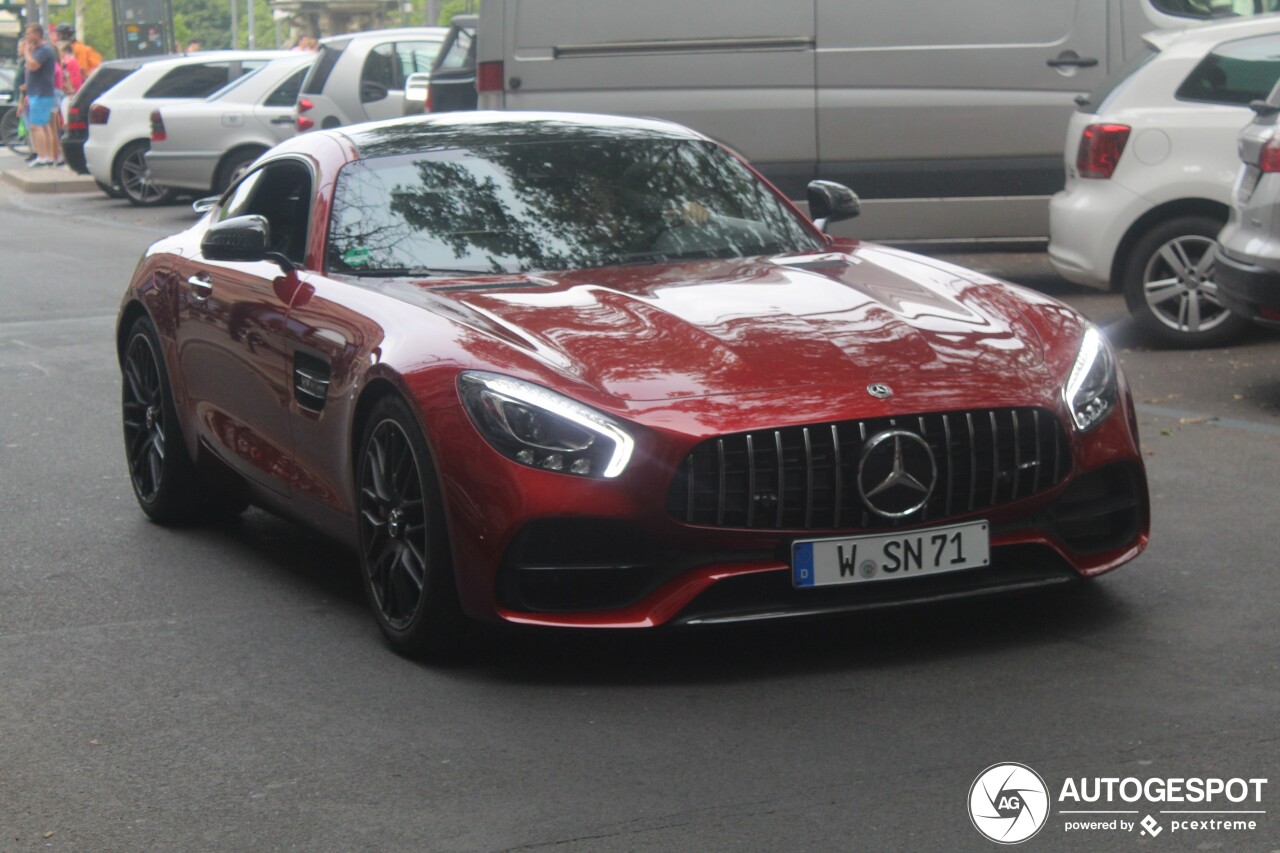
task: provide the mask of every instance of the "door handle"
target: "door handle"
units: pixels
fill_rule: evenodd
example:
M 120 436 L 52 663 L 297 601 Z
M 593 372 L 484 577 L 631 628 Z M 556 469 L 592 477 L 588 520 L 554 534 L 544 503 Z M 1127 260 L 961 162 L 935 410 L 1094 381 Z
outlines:
M 270 124 L 281 125 L 293 125 L 296 120 L 294 116 L 278 116 L 270 120 Z
M 1098 59 L 1089 57 L 1063 56 L 1047 60 L 1046 64 L 1050 67 L 1055 68 L 1071 67 L 1082 68 L 1096 67 L 1099 63 Z
M 204 273 L 188 276 L 187 283 L 190 288 L 195 299 L 202 302 L 208 300 L 212 294 L 213 287 L 211 282 Z

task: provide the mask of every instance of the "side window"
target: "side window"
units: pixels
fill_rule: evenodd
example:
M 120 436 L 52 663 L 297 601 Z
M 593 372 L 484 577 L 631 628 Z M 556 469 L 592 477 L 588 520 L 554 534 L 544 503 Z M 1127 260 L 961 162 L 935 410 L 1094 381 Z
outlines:
M 371 50 L 366 58 L 361 78 L 361 100 L 366 103 L 385 99 L 389 90 L 396 88 L 396 76 L 398 62 L 393 52 L 393 44 L 387 43 L 378 45 Z
M 303 67 L 292 74 L 281 84 L 262 102 L 265 107 L 278 107 L 293 108 L 299 93 L 303 79 L 308 71 L 308 67 Z
M 416 72 L 430 72 L 433 61 L 440 47 L 440 42 L 402 42 L 396 44 L 396 52 L 400 61 L 401 80 Z
M 171 69 L 146 91 L 143 98 L 201 98 L 209 95 L 226 85 L 229 79 L 230 65 L 226 62 L 187 64 Z
M 218 216 L 219 221 L 235 216 L 260 215 L 267 219 L 270 231 L 272 249 L 282 253 L 297 265 L 304 261 L 309 224 L 312 181 L 309 169 L 299 162 L 286 160 L 267 164 L 241 181 L 232 192 Z
M 440 55 L 437 69 L 459 69 L 470 66 L 468 59 L 474 37 L 471 31 L 462 29 L 455 30 L 454 39 Z
M 1178 99 L 1227 105 L 1248 105 L 1252 100 L 1265 98 L 1280 77 L 1280 38 L 1269 36 L 1231 42 L 1220 45 L 1197 65 L 1179 87 L 1175 95 Z

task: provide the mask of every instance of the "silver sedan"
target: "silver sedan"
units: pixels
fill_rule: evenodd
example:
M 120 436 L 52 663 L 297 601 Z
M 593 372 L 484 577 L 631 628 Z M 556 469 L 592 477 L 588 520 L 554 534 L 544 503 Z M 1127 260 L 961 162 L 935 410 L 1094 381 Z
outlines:
M 203 100 L 170 105 L 151 113 L 151 147 L 146 157 L 152 181 L 158 185 L 206 193 L 220 193 L 267 149 L 295 135 L 294 104 L 306 73 L 315 60 L 316 53 L 297 53 L 277 58 L 256 71 L 242 77 Z

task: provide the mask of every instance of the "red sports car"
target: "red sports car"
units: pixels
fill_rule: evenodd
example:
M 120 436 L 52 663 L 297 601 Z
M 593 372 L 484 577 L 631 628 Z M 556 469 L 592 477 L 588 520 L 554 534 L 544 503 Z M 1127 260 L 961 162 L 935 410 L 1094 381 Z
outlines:
M 467 617 L 551 626 L 644 627 L 808 615 L 1068 581 L 1109 571 L 1138 555 L 1148 541 L 1149 498 L 1129 390 L 1108 343 L 1083 317 L 1055 300 L 982 275 L 894 249 L 828 237 L 729 149 L 669 122 L 565 114 L 453 113 L 306 134 L 265 154 L 194 227 L 154 244 L 142 260 L 123 300 L 118 335 L 127 462 L 141 509 L 160 523 L 230 515 L 252 503 L 295 518 L 358 549 L 370 604 L 391 646 L 405 653 L 431 652 L 454 638 Z M 813 182 L 809 207 L 820 223 L 856 214 L 857 198 L 841 185 Z

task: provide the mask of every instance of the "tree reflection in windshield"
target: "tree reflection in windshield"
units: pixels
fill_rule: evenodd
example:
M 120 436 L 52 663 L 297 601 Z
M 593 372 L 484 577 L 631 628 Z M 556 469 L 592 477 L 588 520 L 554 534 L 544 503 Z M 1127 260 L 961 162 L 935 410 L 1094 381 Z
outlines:
M 554 270 L 687 258 L 736 257 L 820 248 L 817 239 L 743 165 L 710 142 L 666 138 L 474 141 L 464 147 L 380 157 L 352 163 L 340 173 L 331 219 L 328 262 L 330 271 L 375 274 L 381 271 L 473 270 L 478 273 Z

